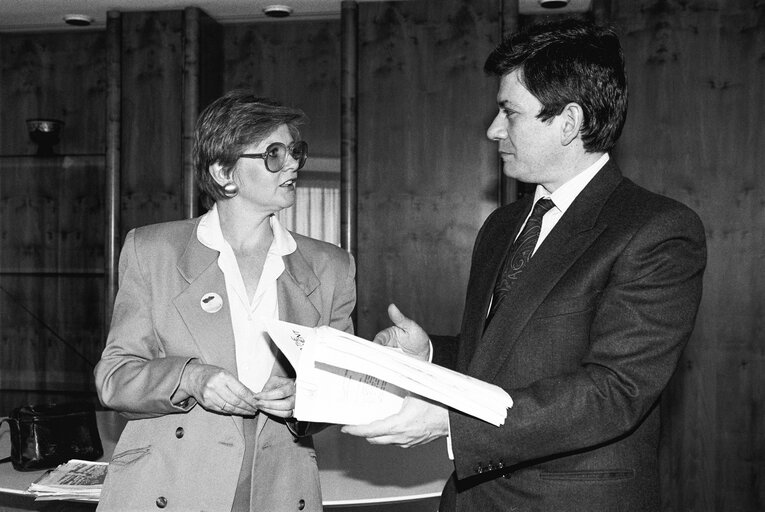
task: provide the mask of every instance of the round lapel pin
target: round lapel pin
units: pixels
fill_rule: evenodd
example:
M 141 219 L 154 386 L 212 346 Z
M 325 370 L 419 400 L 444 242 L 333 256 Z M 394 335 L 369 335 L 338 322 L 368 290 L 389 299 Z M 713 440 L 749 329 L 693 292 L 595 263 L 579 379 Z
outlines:
M 223 304 L 222 298 L 217 293 L 209 292 L 205 293 L 200 301 L 200 305 L 203 310 L 208 313 L 216 313 L 222 308 Z

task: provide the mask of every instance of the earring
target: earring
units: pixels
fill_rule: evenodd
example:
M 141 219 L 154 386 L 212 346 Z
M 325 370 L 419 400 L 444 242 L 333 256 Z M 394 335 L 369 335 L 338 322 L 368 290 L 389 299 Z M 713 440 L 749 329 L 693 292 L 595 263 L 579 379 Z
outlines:
M 237 184 L 232 181 L 229 181 L 223 186 L 224 194 L 227 198 L 231 198 L 235 197 L 238 193 L 238 188 Z

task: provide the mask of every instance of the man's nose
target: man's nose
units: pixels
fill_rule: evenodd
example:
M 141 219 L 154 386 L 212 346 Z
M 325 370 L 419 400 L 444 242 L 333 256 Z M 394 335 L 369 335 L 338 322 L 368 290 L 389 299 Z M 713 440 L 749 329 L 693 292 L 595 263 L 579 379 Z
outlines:
M 491 124 L 487 130 L 487 136 L 490 140 L 497 141 L 507 138 L 507 132 L 504 120 L 500 114 L 497 114 Z

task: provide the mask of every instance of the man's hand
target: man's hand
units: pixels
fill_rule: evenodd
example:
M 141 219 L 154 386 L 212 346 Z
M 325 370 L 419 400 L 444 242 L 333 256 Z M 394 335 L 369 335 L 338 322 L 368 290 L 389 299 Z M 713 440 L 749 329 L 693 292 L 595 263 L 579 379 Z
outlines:
M 388 305 L 388 315 L 394 325 L 383 330 L 378 333 L 372 342 L 382 345 L 401 349 L 404 353 L 421 360 L 428 361 L 430 356 L 430 341 L 426 332 L 416 323 L 402 314 L 395 304 Z
M 425 444 L 438 438 L 448 435 L 448 409 L 415 395 L 411 395 L 406 397 L 399 412 L 386 418 L 364 425 L 346 425 L 341 428 L 341 432 L 352 435 L 366 438 L 370 444 L 394 444 L 405 448 Z

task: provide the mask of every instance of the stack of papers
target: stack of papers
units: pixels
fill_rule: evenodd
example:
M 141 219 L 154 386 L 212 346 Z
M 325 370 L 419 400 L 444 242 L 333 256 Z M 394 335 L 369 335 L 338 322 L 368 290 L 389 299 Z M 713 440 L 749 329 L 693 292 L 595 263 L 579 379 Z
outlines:
M 100 496 L 102 487 L 107 472 L 108 462 L 95 462 L 73 459 L 60 465 L 54 469 L 45 473 L 28 488 L 28 492 L 34 494 L 36 500 L 69 500 L 74 501 L 97 502 Z
M 411 392 L 498 426 L 504 424 L 508 408 L 512 407 L 512 399 L 502 388 L 431 363 L 415 359 L 399 350 L 383 346 L 326 326 L 313 328 L 270 319 L 267 330 L 273 341 L 285 355 L 296 370 L 296 404 L 294 414 L 298 420 L 345 424 L 364 424 L 386 417 L 399 411 L 404 398 Z

